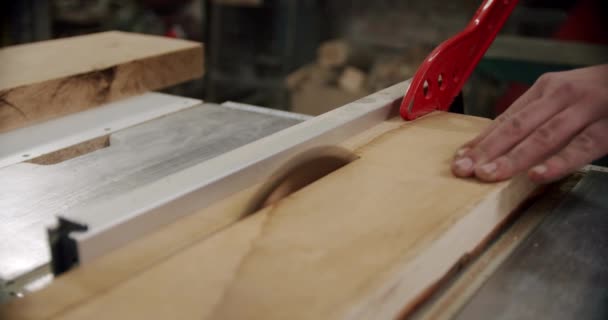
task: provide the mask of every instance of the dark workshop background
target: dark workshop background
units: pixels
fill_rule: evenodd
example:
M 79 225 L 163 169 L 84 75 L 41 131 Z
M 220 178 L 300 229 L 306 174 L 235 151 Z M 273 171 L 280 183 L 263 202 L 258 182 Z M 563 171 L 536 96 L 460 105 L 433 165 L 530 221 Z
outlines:
M 332 0 L 231 0 L 199 1 L 35 0 L 1 1 L 1 33 L 0 44 L 4 46 L 115 29 L 203 41 L 206 47 L 206 73 L 203 79 L 171 88 L 169 92 L 214 102 L 235 101 L 310 114 L 319 114 L 393 84 L 410 78 L 420 63 L 433 47 L 463 29 L 482 0 L 360 0 L 354 1 Z M 598 11 L 605 13 L 608 1 L 594 0 L 570 1 L 522 0 L 501 34 L 525 39 L 547 39 L 553 41 L 576 41 L 605 45 L 607 25 L 600 18 L 593 24 Z M 572 67 L 567 65 L 544 64 L 536 60 L 532 64 L 519 57 L 517 61 L 487 61 L 475 73 L 465 90 L 465 104 L 470 112 L 493 117 L 528 86 L 541 72 Z M 595 35 L 590 35 L 582 25 L 587 23 Z M 511 70 L 509 77 L 502 70 Z

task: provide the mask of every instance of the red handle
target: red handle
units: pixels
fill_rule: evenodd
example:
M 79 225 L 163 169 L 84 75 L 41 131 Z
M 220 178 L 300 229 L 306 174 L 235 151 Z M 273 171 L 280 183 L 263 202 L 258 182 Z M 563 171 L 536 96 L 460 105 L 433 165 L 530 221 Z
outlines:
M 447 111 L 468 78 L 489 47 L 517 4 L 518 0 L 485 0 L 482 4 L 469 24 L 462 32 L 444 42 L 432 51 L 422 64 L 413 78 L 401 105 L 400 112 L 402 117 L 407 120 L 413 120 L 435 110 Z

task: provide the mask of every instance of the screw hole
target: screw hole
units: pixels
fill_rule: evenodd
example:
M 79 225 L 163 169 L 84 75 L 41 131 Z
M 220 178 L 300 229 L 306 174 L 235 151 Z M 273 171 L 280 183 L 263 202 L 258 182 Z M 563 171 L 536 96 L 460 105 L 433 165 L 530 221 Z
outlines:
M 28 154 L 23 154 L 22 157 L 27 158 L 31 156 Z

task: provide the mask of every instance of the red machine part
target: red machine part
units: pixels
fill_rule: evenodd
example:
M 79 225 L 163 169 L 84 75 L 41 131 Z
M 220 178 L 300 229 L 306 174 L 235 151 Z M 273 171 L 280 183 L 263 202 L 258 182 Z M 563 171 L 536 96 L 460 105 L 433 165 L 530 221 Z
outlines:
M 518 1 L 514 0 L 485 0 L 482 4 L 469 24 L 462 32 L 444 42 L 432 51 L 422 64 L 413 78 L 409 88 L 401 104 L 400 113 L 405 120 L 412 120 L 436 110 L 447 111 L 478 63 L 481 59 L 512 12 Z

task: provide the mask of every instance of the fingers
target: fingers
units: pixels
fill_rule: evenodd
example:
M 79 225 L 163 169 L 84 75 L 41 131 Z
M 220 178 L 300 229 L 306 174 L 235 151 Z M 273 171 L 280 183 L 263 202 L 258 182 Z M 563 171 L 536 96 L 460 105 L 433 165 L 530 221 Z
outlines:
M 574 87 L 570 82 L 561 80 L 553 74 L 546 74 L 539 79 L 530 90 L 514 103 L 507 113 L 498 118 L 489 129 L 457 151 L 455 158 L 452 164 L 452 171 L 456 176 L 465 177 L 481 174 L 481 179 L 492 181 L 503 179 L 503 174 L 509 174 L 522 169 L 520 165 L 513 167 L 514 163 L 508 158 L 499 158 L 523 141 L 534 131 L 538 131 L 532 138 L 544 143 L 550 135 L 549 133 L 556 128 L 562 129 L 557 125 L 537 130 L 538 127 L 568 107 L 576 103 L 578 98 Z M 548 152 L 544 147 L 533 153 L 538 157 L 540 152 Z M 550 147 L 555 147 L 555 144 L 550 144 Z M 524 157 L 524 164 L 528 160 Z
M 531 134 L 537 128 L 543 123 L 547 122 L 552 116 L 566 108 L 568 105 L 565 99 L 561 99 L 557 96 L 535 100 L 520 110 L 512 112 L 498 118 L 493 127 L 479 139 L 475 139 L 473 144 L 469 144 L 457 151 L 455 160 L 451 168 L 455 175 L 462 177 L 472 176 L 483 167 L 482 172 L 493 172 L 497 168 L 489 164 L 485 167 L 483 165 L 491 162 L 511 149 Z M 540 134 L 550 132 L 553 128 L 559 126 L 552 124 L 551 128 L 541 130 Z M 539 139 L 540 143 L 545 141 Z
M 542 91 L 537 85 L 526 92 L 513 103 L 511 107 L 506 110 L 503 114 L 498 117 L 476 137 L 472 140 L 463 145 L 457 152 L 456 156 L 459 157 L 464 155 L 466 151 L 481 141 L 495 129 L 501 124 L 509 121 L 512 116 L 529 104 L 541 97 Z
M 593 113 L 580 113 L 578 106 L 574 106 L 564 110 L 546 121 L 536 129 L 532 128 L 526 132 L 531 132 L 519 143 L 497 158 L 482 165 L 475 167 L 474 172 L 475 176 L 482 180 L 490 182 L 503 180 L 507 179 L 520 172 L 524 171 L 545 159 L 565 146 L 575 135 L 583 130 L 587 124 L 593 121 Z M 497 132 L 499 135 L 504 133 Z
M 540 183 L 545 183 L 557 180 L 579 169 L 585 165 L 603 156 L 608 150 L 608 143 L 605 138 L 605 133 L 608 132 L 608 119 L 603 119 L 589 126 L 573 139 L 566 147 L 556 154 L 552 156 L 541 164 L 534 167 L 528 173 L 529 177 L 534 181 Z
M 452 166 L 454 175 L 464 177 L 475 176 L 481 180 L 496 181 L 507 179 L 521 172 L 528 171 L 530 177 L 539 182 L 557 179 L 608 152 L 608 142 L 604 143 L 601 139 L 602 135 L 608 134 L 608 95 L 605 89 L 608 84 L 608 65 L 590 68 L 549 74 L 543 76 L 502 115 L 480 134 L 457 151 Z
M 528 108 L 519 111 L 509 118 L 508 120 L 503 122 L 474 147 L 468 155 L 476 163 L 484 163 L 492 160 L 508 151 L 529 135 L 543 123 L 547 122 L 553 115 L 560 112 L 568 106 L 566 104 L 559 102 L 548 101 L 541 99 L 531 103 Z

